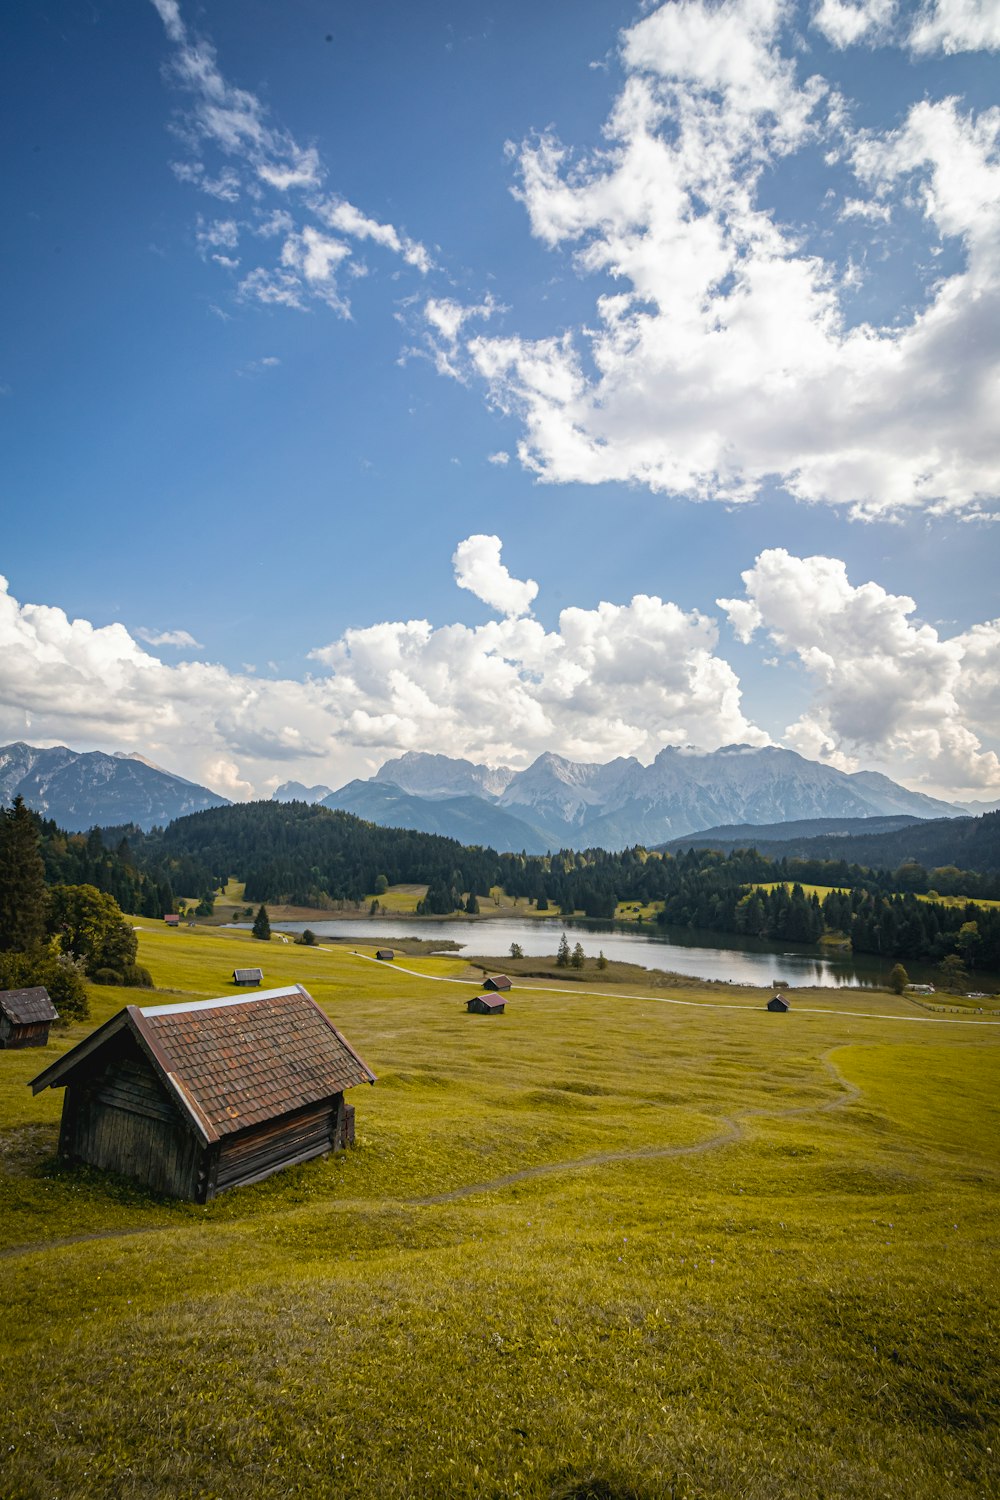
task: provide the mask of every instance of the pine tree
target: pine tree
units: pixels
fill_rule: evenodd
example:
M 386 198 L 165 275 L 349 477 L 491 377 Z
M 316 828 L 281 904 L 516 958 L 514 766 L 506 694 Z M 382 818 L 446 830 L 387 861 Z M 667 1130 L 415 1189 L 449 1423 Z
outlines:
M 18 795 L 11 809 L 0 814 L 0 950 L 26 952 L 38 946 L 44 939 L 47 901 L 44 864 L 40 852 L 38 826 L 34 816 Z
M 562 935 L 558 949 L 556 962 L 557 966 L 564 967 L 569 966 L 570 962 L 570 949 L 565 931 Z
M 268 914 L 265 906 L 261 904 L 255 918 L 252 929 L 252 936 L 261 941 L 271 941 L 271 929 Z
M 573 950 L 572 955 L 570 960 L 571 966 L 578 969 L 584 967 L 585 959 L 584 951 L 580 942 L 577 942 Z

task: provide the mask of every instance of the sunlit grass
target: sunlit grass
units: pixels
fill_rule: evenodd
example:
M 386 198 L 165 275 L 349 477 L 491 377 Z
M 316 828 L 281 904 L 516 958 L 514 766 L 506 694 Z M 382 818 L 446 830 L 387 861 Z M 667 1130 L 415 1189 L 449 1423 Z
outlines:
M 359 1146 L 198 1207 L 156 1198 L 135 1185 L 54 1164 L 58 1096 L 31 1097 L 23 1082 L 88 1029 L 79 1026 L 32 1053 L 0 1053 L 2 1242 L 23 1251 L 3 1259 L 5 1435 L 0 1451 L 0 1491 L 7 1500 L 174 1496 L 278 1500 L 288 1497 L 563 1497 L 785 1500 L 791 1497 L 979 1497 L 997 1493 L 999 1301 L 995 1274 L 1000 1178 L 1000 1027 L 929 1018 L 889 993 L 797 992 L 788 1016 L 764 1012 L 765 993 L 714 987 L 670 989 L 515 988 L 503 1017 L 468 1016 L 465 960 L 418 957 L 376 964 L 372 944 L 310 948 L 256 943 L 247 934 L 140 924 L 140 958 L 162 988 L 197 996 L 225 993 L 233 966 L 261 962 L 267 986 L 304 982 L 380 1077 L 375 1089 L 354 1090 Z M 94 1022 L 145 994 L 93 989 Z

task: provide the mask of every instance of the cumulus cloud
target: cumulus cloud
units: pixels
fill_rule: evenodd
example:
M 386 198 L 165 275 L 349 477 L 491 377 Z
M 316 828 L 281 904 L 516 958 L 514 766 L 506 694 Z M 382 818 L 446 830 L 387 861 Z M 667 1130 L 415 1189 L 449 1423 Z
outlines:
M 852 586 L 843 561 L 823 556 L 799 558 L 778 547 L 762 552 L 752 568 L 743 573 L 745 599 L 718 599 L 740 640 L 747 641 L 760 630 L 781 653 L 796 657 L 814 684 L 815 701 L 785 732 L 784 741 L 802 753 L 851 770 L 871 765 L 873 758 L 897 778 L 915 777 L 928 787 L 944 790 L 1000 789 L 1000 761 L 994 751 L 984 749 L 976 728 L 994 738 L 1000 733 L 1000 695 L 995 668 L 1000 622 L 986 624 L 951 639 L 942 639 L 933 627 L 913 621 L 914 599 L 890 594 L 874 581 Z
M 994 0 L 929 0 L 920 9 L 910 34 L 910 45 L 915 54 L 941 52 L 948 54 L 974 50 L 1000 50 L 1000 10 Z
M 822 0 L 812 17 L 812 23 L 834 47 L 841 48 L 873 39 L 883 34 L 894 17 L 896 8 L 895 0 Z
M 638 595 L 628 603 L 564 609 L 551 631 L 526 615 L 538 586 L 512 579 L 500 562 L 498 538 L 471 537 L 455 550 L 456 580 L 505 616 L 475 627 L 457 623 L 434 628 L 425 620 L 387 621 L 351 630 L 310 654 L 317 672 L 303 681 L 234 672 L 214 663 L 186 661 L 170 666 L 145 650 L 121 624 L 98 627 L 47 605 L 21 604 L 0 586 L 0 736 L 21 737 L 29 721 L 35 740 L 138 751 L 179 772 L 234 796 L 245 786 L 262 787 L 278 765 L 304 780 L 345 781 L 406 750 L 428 750 L 520 766 L 553 747 L 583 761 L 600 761 L 631 753 L 649 761 L 664 745 L 694 743 L 709 748 L 736 740 L 764 744 L 768 737 L 743 714 L 739 681 L 731 666 L 717 655 L 717 622 L 654 596 Z
M 149 645 L 173 647 L 180 649 L 202 650 L 205 648 L 190 633 L 184 630 L 172 630 L 157 632 L 140 626 L 136 631 L 136 635 Z
M 604 285 L 589 323 L 539 337 L 475 331 L 435 307 L 427 314 L 442 334 L 441 372 L 484 380 L 491 402 L 523 423 L 519 460 L 542 480 L 555 483 L 637 482 L 656 491 L 733 504 L 753 499 L 772 478 L 802 501 L 832 503 L 866 519 L 914 510 L 981 514 L 1000 493 L 1000 456 L 991 411 L 1000 374 L 1000 202 L 996 172 L 1000 111 L 974 114 L 954 100 L 917 103 L 896 132 L 853 132 L 845 100 L 805 67 L 782 0 L 672 0 L 622 33 L 624 79 L 599 151 L 579 157 L 548 132 L 515 150 L 521 198 L 534 236 L 553 250 L 569 250 L 580 277 L 599 276 Z M 860 192 L 844 196 L 842 179 L 827 212 L 834 228 L 841 203 L 856 236 L 878 236 L 895 203 L 923 202 L 924 222 L 908 221 L 932 250 L 951 240 L 956 269 L 892 312 L 883 326 L 850 320 L 850 295 L 858 280 L 858 260 L 844 245 L 785 226 L 762 197 L 796 153 L 825 147 L 831 170 L 853 169 Z M 830 34 L 872 39 L 891 16 L 889 4 L 823 4 L 815 14 Z
M 172 130 L 188 155 L 170 164 L 177 179 L 225 203 L 249 202 L 248 217 L 199 226 L 198 246 L 233 249 L 243 229 L 263 240 L 283 236 L 278 264 L 254 266 L 238 287 L 241 298 L 302 309 L 316 298 L 346 315 L 349 303 L 337 289 L 332 272 L 337 261 L 353 254 L 350 245 L 324 235 L 323 228 L 334 228 L 349 240 L 372 240 L 424 274 L 433 264 L 426 247 L 395 228 L 370 217 L 342 199 L 319 197 L 327 172 L 316 145 L 303 146 L 272 118 L 258 96 L 227 81 L 210 40 L 194 35 L 184 20 L 178 0 L 152 0 L 173 50 L 166 71 L 169 80 L 187 96 L 187 106 L 176 115 Z M 280 194 L 281 208 L 266 205 L 267 193 Z M 213 171 L 205 156 L 213 153 L 224 158 Z M 226 265 L 234 263 L 221 256 L 212 257 Z
M 503 615 L 513 618 L 530 613 L 530 607 L 538 592 L 538 584 L 532 580 L 520 581 L 513 578 L 501 561 L 501 540 L 497 535 L 472 535 L 459 544 L 452 558 L 457 583 Z

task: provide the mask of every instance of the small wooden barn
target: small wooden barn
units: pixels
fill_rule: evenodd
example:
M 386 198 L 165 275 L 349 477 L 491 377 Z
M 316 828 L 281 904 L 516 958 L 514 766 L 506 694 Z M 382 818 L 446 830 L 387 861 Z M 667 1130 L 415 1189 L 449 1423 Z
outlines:
M 505 975 L 497 974 L 486 978 L 484 982 L 484 989 L 496 992 L 502 992 L 509 991 L 512 987 L 512 983 L 509 977 Z
M 492 1015 L 504 1013 L 506 1000 L 496 995 L 481 995 L 472 998 L 467 1003 L 467 1011 L 472 1013 Z
M 50 1023 L 59 1017 L 45 987 L 40 986 L 0 992 L 0 1050 L 47 1045 Z
M 789 1002 L 783 997 L 779 995 L 775 995 L 767 1004 L 768 1011 L 775 1012 L 787 1012 L 790 1008 Z
M 178 914 L 166 914 L 163 919 L 166 925 L 175 927 L 179 927 L 180 922 L 180 918 Z
M 390 961 L 394 960 L 394 950 L 390 949 L 381 948 L 376 950 L 375 957 L 377 960 Z
M 233 970 L 232 982 L 237 986 L 249 986 L 260 985 L 263 980 L 263 974 L 261 968 L 237 968 Z
M 354 1110 L 344 1102 L 344 1090 L 376 1077 L 301 985 L 243 997 L 227 997 L 178 1005 L 128 1006 L 31 1081 L 34 1094 L 50 1087 L 65 1088 L 59 1147 L 60 1157 L 133 1177 L 157 1192 L 205 1203 L 224 1190 L 260 1180 L 283 1168 L 354 1143 Z

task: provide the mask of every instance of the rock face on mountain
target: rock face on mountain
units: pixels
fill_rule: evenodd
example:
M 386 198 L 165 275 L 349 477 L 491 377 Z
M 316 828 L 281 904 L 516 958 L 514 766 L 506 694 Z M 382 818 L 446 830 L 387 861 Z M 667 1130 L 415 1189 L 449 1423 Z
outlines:
M 392 803 L 391 817 L 395 825 L 445 833 L 466 841 L 537 852 L 558 848 L 596 846 L 617 850 L 635 843 L 657 844 L 705 829 L 730 824 L 772 824 L 816 818 L 866 818 L 904 815 L 923 819 L 956 816 L 961 810 L 951 804 L 909 791 L 877 773 L 863 772 L 850 775 L 781 748 L 731 745 L 710 753 L 667 747 L 646 767 L 633 758 L 620 758 L 606 764 L 580 764 L 547 752 L 522 772 L 412 752 L 384 765 L 371 781 L 354 781 L 324 802 L 383 824 L 389 820 L 390 787 L 407 796 Z M 500 809 L 517 820 L 517 828 L 498 829 L 495 819 Z M 461 800 L 461 820 L 450 823 L 451 805 Z M 425 821 L 433 804 L 433 825 Z
M 147 829 L 192 812 L 228 805 L 228 800 L 196 784 L 165 771 L 138 756 L 105 754 L 101 752 L 76 752 L 62 746 L 43 750 L 19 742 L 0 748 L 0 803 L 9 805 L 18 794 L 26 804 L 69 831 L 84 831 L 96 825 L 107 826 L 134 823 Z
M 289 781 L 276 788 L 272 794 L 271 800 L 278 802 L 288 802 L 299 801 L 309 803 L 320 803 L 332 794 L 332 788 L 321 784 L 310 787 L 296 781 Z

